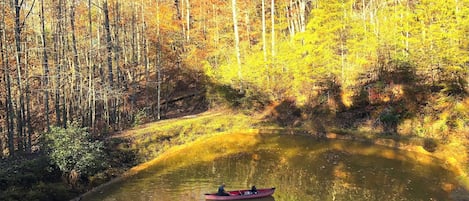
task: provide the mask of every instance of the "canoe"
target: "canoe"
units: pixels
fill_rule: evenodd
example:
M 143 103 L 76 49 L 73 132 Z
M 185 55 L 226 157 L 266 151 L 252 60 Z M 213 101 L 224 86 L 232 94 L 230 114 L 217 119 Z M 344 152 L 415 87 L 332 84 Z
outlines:
M 208 200 L 240 200 L 257 198 L 261 198 L 265 197 L 270 196 L 274 193 L 275 189 L 275 187 L 271 188 L 261 189 L 257 189 L 257 193 L 253 193 L 249 190 L 242 190 L 226 191 L 231 195 L 229 196 L 220 196 L 215 193 L 205 194 L 205 199 Z

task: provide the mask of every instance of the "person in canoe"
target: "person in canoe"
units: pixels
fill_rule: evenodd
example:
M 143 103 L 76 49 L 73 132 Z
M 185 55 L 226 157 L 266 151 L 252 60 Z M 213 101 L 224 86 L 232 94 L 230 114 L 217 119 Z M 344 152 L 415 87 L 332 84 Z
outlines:
M 218 190 L 217 195 L 222 196 L 230 196 L 230 194 L 226 192 L 224 188 L 225 186 L 224 182 L 223 184 L 219 186 Z
M 257 190 L 256 186 L 254 184 L 251 188 L 251 190 L 250 190 L 252 194 L 257 194 L 258 193 Z

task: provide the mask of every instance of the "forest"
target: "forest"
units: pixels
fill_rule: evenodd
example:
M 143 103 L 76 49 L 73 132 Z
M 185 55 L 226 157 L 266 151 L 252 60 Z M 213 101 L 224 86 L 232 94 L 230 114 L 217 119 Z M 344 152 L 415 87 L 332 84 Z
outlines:
M 147 122 L 177 117 L 226 106 L 239 110 L 258 112 L 270 106 L 276 106 L 278 110 L 272 117 L 280 127 L 299 127 L 314 130 L 317 135 L 324 136 L 329 129 L 368 132 L 375 130 L 387 136 L 413 136 L 449 144 L 454 142 L 466 147 L 469 136 L 469 0 L 258 0 L 209 0 L 203 1 L 183 0 L 2 0 L 0 4 L 0 70 L 0 157 L 5 161 L 20 158 L 38 157 L 38 153 L 62 146 L 57 139 L 70 143 L 83 138 L 96 140 L 107 138 L 110 134 Z M 105 145 L 97 141 L 85 140 L 77 149 L 92 152 L 103 151 Z M 83 171 L 58 163 L 58 168 L 69 175 L 94 173 L 85 171 L 90 164 L 82 164 Z M 0 180 L 0 190 L 7 187 Z M 61 158 L 61 152 L 51 156 Z M 331 121 L 318 123 L 322 118 Z M 86 133 L 85 137 L 73 133 Z M 469 150 L 463 149 L 465 157 Z

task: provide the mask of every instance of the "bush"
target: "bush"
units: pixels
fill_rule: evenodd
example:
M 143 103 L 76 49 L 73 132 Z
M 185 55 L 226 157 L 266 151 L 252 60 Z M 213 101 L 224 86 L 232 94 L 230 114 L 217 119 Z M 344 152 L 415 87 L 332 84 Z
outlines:
M 144 109 L 143 109 L 141 110 L 140 110 L 135 114 L 133 119 L 132 126 L 135 127 L 140 125 L 146 121 L 147 117 L 147 115 Z
M 385 111 L 380 114 L 380 121 L 383 123 L 385 132 L 396 133 L 397 133 L 397 126 L 400 120 L 400 115 L 398 114 L 392 109 L 393 110 Z
M 73 124 L 66 127 L 68 128 L 53 127 L 50 132 L 45 134 L 47 152 L 52 162 L 59 167 L 60 170 L 67 175 L 78 173 L 79 176 L 90 176 L 98 172 L 104 168 L 106 164 L 105 161 L 104 146 L 102 142 L 98 141 L 93 141 L 85 128 L 80 128 Z

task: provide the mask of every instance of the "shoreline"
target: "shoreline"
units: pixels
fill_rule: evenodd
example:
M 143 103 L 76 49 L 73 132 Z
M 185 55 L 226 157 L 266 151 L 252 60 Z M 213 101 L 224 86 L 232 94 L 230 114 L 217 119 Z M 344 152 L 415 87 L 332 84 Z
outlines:
M 458 186 L 452 187 L 448 193 L 453 194 L 455 193 L 462 198 L 455 198 L 456 201 L 469 199 L 469 180 L 463 166 L 453 157 L 441 157 L 445 154 L 441 153 L 438 149 L 432 152 L 425 150 L 424 145 L 406 142 L 405 141 L 386 138 L 381 138 L 371 139 L 351 134 L 338 134 L 334 132 L 329 132 L 322 136 L 307 134 L 294 134 L 291 129 L 283 128 L 275 129 L 275 133 L 285 133 L 288 135 L 306 135 L 318 139 L 323 138 L 333 140 L 345 140 L 370 143 L 374 145 L 378 145 L 397 149 L 408 152 L 413 152 L 417 154 L 423 154 L 434 158 L 445 163 L 439 164 L 445 169 L 453 173 L 458 181 Z M 224 132 L 202 135 L 193 141 L 186 144 L 173 146 L 151 160 L 139 164 L 133 167 L 107 182 L 95 187 L 79 196 L 72 199 L 69 201 L 76 201 L 80 200 L 84 197 L 99 191 L 107 186 L 117 182 L 120 182 L 144 170 L 150 166 L 157 163 L 167 157 L 173 152 L 177 151 L 182 148 L 204 139 L 213 137 L 219 135 L 228 135 L 237 131 L 232 130 L 228 132 Z M 254 133 L 257 135 L 262 134 L 262 128 L 252 129 L 246 129 L 245 132 Z M 443 147 L 445 145 L 438 145 L 438 148 Z

